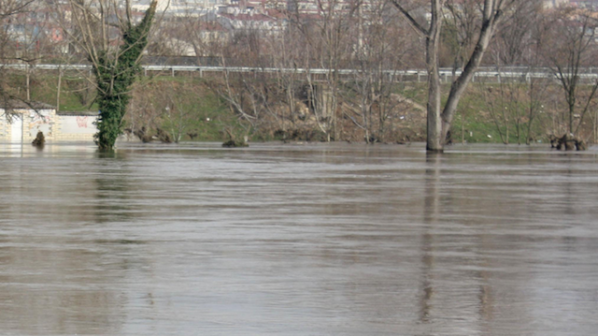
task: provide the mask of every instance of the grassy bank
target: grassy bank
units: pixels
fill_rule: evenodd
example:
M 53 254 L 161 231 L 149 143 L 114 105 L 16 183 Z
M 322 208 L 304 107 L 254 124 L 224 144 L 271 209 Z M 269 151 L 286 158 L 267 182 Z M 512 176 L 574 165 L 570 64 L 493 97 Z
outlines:
M 472 83 L 461 100 L 458 108 L 458 112 L 452 124 L 451 133 L 453 142 L 458 143 L 464 142 L 471 143 L 492 143 L 525 144 L 528 139 L 532 143 L 547 142 L 549 134 L 560 134 L 565 132 L 567 115 L 563 103 L 559 101 L 562 95 L 558 86 L 550 86 L 542 87 L 540 92 L 535 92 L 536 96 L 530 96 L 530 89 L 528 85 L 519 83 L 498 84 Z M 402 93 L 408 98 L 425 105 L 427 96 L 425 84 L 407 84 L 401 86 Z M 593 116 L 588 116 L 584 123 L 586 135 L 592 133 Z M 448 92 L 451 87 L 447 84 L 444 88 L 444 92 Z M 589 92 L 590 88 L 581 89 Z
M 238 108 L 233 108 L 230 103 L 212 84 L 216 79 L 203 79 L 196 76 L 188 77 L 144 77 L 134 87 L 125 126 L 132 130 L 152 130 L 161 129 L 181 140 L 220 141 L 233 137 L 249 136 L 253 141 L 265 141 L 285 138 L 292 128 L 306 133 L 311 132 L 313 141 L 327 138 L 319 130 L 316 118 L 287 116 L 283 104 L 272 104 L 268 113 L 263 113 L 261 124 L 244 122 L 239 116 Z M 561 95 L 557 86 L 544 90 L 541 98 L 547 101 L 553 99 L 554 103 L 535 101 L 529 94 L 529 88 L 524 84 L 493 84 L 473 83 L 462 99 L 451 132 L 453 142 L 486 143 L 525 143 L 528 138 L 533 142 L 546 142 L 548 134 L 560 132 L 565 121 L 562 103 L 553 98 Z M 71 73 L 60 77 L 60 96 L 58 100 L 58 76 L 54 73 L 36 73 L 30 80 L 30 99 L 54 105 L 61 111 L 78 111 L 97 110 L 93 85 L 83 76 Z M 397 116 L 416 110 L 409 123 L 389 125 L 390 132 L 404 132 L 410 129 L 421 137 L 421 131 L 425 126 L 426 85 L 422 83 L 398 83 L 393 92 L 413 102 L 413 106 L 401 105 Z M 338 117 L 340 130 L 335 130 L 338 140 L 363 141 L 364 135 L 353 119 Z M 25 75 L 13 75 L 8 80 L 12 93 L 24 99 L 27 95 Z M 341 101 L 336 113 L 345 116 L 347 112 L 342 110 L 343 102 L 347 106 L 354 102 Z M 527 129 L 531 114 L 532 120 L 529 135 Z M 592 124 L 594 116 L 588 116 L 587 123 Z M 534 106 L 535 112 L 530 114 L 530 106 Z M 347 100 L 347 94 L 343 92 L 342 97 Z M 448 92 L 448 84 L 443 91 Z

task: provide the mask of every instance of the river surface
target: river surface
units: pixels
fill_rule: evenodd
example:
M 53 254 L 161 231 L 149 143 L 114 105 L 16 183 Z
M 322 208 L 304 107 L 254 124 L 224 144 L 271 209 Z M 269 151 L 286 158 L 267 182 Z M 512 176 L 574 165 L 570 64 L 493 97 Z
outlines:
M 422 144 L 403 146 L 253 144 L 250 148 L 226 150 L 215 144 L 150 145 L 124 144 L 113 154 L 98 154 L 90 144 L 53 144 L 39 151 L 31 147 L 2 144 L 0 148 L 0 335 L 478 335 L 595 335 L 598 330 L 598 149 L 572 153 L 553 152 L 546 146 L 451 146 L 444 155 L 427 156 Z

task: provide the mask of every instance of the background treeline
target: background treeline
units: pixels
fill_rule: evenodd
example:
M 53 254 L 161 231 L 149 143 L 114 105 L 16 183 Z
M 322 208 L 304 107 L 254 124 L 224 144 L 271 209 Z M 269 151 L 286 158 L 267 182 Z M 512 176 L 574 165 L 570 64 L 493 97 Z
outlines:
M 131 134 L 167 132 L 172 140 L 220 140 L 247 136 L 255 140 L 284 140 L 398 142 L 422 140 L 425 135 L 426 83 L 399 75 L 398 71 L 424 68 L 422 39 L 388 1 L 333 1 L 318 1 L 317 13 L 306 14 L 286 3 L 246 14 L 180 12 L 176 15 L 159 14 L 144 63 L 237 66 L 281 69 L 273 72 L 178 73 L 174 78 L 168 71 L 147 73 L 134 87 L 126 118 L 126 127 Z M 481 65 L 498 73 L 495 78 L 478 76 L 462 101 L 450 134 L 453 142 L 484 142 L 527 143 L 546 140 L 550 134 L 575 133 L 589 141 L 596 142 L 598 110 L 594 99 L 598 82 L 589 74 L 598 74 L 596 39 L 597 16 L 591 10 L 570 7 L 546 8 L 543 1 L 522 1 L 503 22 Z M 34 1 L 0 0 L 3 9 L 0 54 L 3 64 L 31 65 L 20 70 L 7 67 L 0 68 L 0 95 L 5 102 L 15 99 L 44 101 L 64 110 L 94 109 L 95 83 L 88 70 L 77 71 L 61 69 L 50 71 L 36 69 L 35 64 L 86 64 L 85 54 L 73 41 L 81 34 L 70 21 L 68 8 L 78 1 Z M 463 61 L 472 50 L 479 21 L 478 0 L 454 0 L 445 3 L 440 66 L 456 73 L 464 67 Z M 427 14 L 425 2 L 413 1 L 413 11 L 425 20 Z M 328 69 L 324 73 L 312 74 L 301 69 Z M 342 74 L 341 69 L 360 70 L 352 74 Z M 517 72 L 519 77 L 509 76 L 508 72 Z M 453 77 L 446 76 L 447 86 Z

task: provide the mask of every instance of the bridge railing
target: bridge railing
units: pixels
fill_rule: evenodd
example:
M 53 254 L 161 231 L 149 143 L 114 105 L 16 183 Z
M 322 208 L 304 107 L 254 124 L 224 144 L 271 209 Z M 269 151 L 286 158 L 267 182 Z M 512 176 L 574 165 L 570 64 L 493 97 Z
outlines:
M 160 65 L 143 65 L 142 67 L 146 75 L 150 72 L 167 73 L 171 76 L 176 76 L 177 73 L 199 73 L 200 77 L 205 73 L 215 72 L 244 73 L 291 73 L 317 75 L 324 75 L 335 72 L 342 76 L 355 76 L 365 72 L 359 69 L 340 69 L 336 70 L 319 68 L 287 68 L 265 67 L 245 67 L 235 66 L 231 67 L 219 66 Z M 558 79 L 557 75 L 549 68 L 536 68 L 532 70 L 527 67 L 508 67 L 501 69 L 486 67 L 482 67 L 474 74 L 474 81 L 479 80 L 499 82 L 506 80 L 513 80 L 528 81 L 532 78 L 551 79 Z M 38 69 L 43 70 L 64 70 L 91 71 L 91 65 L 81 64 L 34 64 L 20 63 L 18 64 L 0 64 L 1 68 L 25 71 Z M 426 80 L 428 73 L 424 70 L 413 69 L 415 70 L 383 70 L 382 72 L 389 76 L 396 76 L 401 81 L 412 81 L 421 82 Z M 598 80 L 598 69 L 588 67 L 579 75 L 582 80 L 594 82 Z M 440 76 L 445 82 L 449 82 L 453 77 L 461 74 L 460 70 L 455 71 L 443 67 L 440 71 Z

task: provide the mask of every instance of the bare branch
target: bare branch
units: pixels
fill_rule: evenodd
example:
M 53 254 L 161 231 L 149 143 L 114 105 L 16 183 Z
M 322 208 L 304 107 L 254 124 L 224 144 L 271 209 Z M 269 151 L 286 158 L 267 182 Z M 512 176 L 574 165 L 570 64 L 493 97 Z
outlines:
M 424 27 L 418 22 L 415 19 L 398 1 L 399 0 L 391 0 L 391 2 L 403 15 L 414 29 L 425 36 L 429 36 L 430 32 L 430 30 Z

